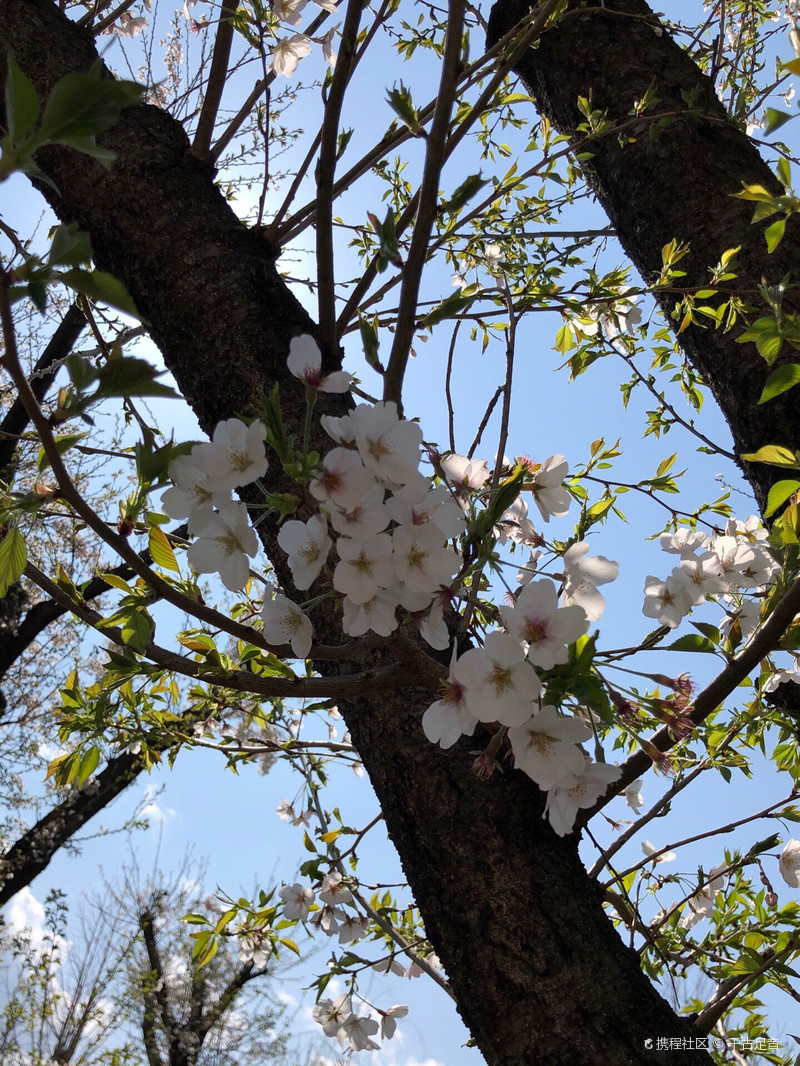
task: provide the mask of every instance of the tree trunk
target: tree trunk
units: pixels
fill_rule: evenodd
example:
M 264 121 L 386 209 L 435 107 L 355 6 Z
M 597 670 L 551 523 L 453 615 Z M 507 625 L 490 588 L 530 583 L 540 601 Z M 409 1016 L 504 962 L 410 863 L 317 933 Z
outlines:
M 460 1011 L 490 1066 L 570 1066 L 602 1060 L 616 1065 L 711 1062 L 702 1051 L 662 1052 L 645 1048 L 647 1038 L 692 1036 L 686 1021 L 677 1017 L 642 974 L 635 954 L 624 946 L 602 910 L 602 891 L 585 873 L 574 838 L 558 839 L 541 817 L 543 796 L 525 776 L 514 770 L 483 783 L 472 771 L 469 739 L 444 754 L 423 737 L 420 718 L 433 696 L 409 684 L 408 689 L 372 699 L 355 698 L 341 708 L 374 787 L 428 932 L 449 974 Z M 119 125 L 102 139 L 118 156 L 110 174 L 79 153 L 54 148 L 40 153 L 40 164 L 59 189 L 57 211 L 89 232 L 98 264 L 116 274 L 131 291 L 180 387 L 207 432 L 222 418 L 256 412 L 259 390 L 286 379 L 285 362 L 291 336 L 315 327 L 278 275 L 264 243 L 233 216 L 207 168 L 192 156 L 179 123 L 155 108 L 142 106 L 126 110 Z M 64 72 L 87 69 L 96 56 L 90 38 L 67 21 L 48 0 L 4 0 L 0 6 L 0 53 L 11 50 L 42 96 Z M 335 624 L 314 615 L 319 640 L 336 642 Z M 287 383 L 283 402 L 296 396 L 299 420 L 303 389 Z M 269 530 L 264 540 L 269 552 L 275 545 Z M 392 641 L 376 657 L 391 654 Z
M 647 284 L 661 274 L 663 246 L 673 240 L 690 243 L 690 253 L 679 263 L 686 276 L 678 282 L 682 287 L 705 286 L 723 251 L 741 246 L 733 266 L 738 276 L 731 284 L 749 305 L 764 305 L 758 289 L 763 279 L 774 286 L 790 272 L 795 282 L 798 274 L 797 239 L 800 227 L 797 215 L 789 218 L 783 243 L 768 255 L 763 223 L 752 224 L 754 203 L 735 198 L 745 184 L 760 184 L 776 195 L 784 190 L 749 139 L 728 117 L 710 81 L 664 29 L 644 0 L 616 0 L 607 11 L 600 0 L 570 4 L 567 14 L 524 55 L 515 68 L 544 116 L 573 140 L 585 136 L 577 128 L 587 120 L 578 107 L 578 97 L 591 98 L 592 107 L 606 112 L 612 122 L 628 120 L 632 108 L 653 85 L 658 102 L 648 114 L 679 113 L 653 137 L 646 117 L 636 139 L 621 146 L 616 136 L 598 137 L 591 145 L 592 158 L 582 163 L 585 174 L 614 227 L 619 240 Z M 770 369 L 752 344 L 737 344 L 742 320 L 728 332 L 692 325 L 678 335 L 682 347 L 712 391 L 731 429 L 736 454 L 753 452 L 766 443 L 795 448 L 798 442 L 797 392 L 790 391 L 758 407 L 758 401 Z M 498 40 L 528 12 L 528 0 L 497 0 L 490 14 L 488 44 Z M 787 475 L 784 468 L 741 463 L 762 510 L 771 484 Z M 668 317 L 681 295 L 667 291 L 656 296 Z M 798 301 L 789 294 L 787 307 Z

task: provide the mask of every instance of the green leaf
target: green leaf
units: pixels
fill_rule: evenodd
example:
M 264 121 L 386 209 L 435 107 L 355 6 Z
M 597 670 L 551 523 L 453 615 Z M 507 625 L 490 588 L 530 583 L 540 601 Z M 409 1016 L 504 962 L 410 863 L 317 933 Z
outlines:
M 759 353 L 767 363 L 772 364 L 780 352 L 783 342 L 783 336 L 780 325 L 774 316 L 765 316 L 753 322 L 737 339 L 737 343 L 754 342 Z
M 793 115 L 767 106 L 765 114 L 766 119 L 764 129 L 765 134 L 770 134 L 781 127 L 793 117 Z
M 0 598 L 5 596 L 9 587 L 17 581 L 23 573 L 27 560 L 27 551 L 24 538 L 18 529 L 14 528 L 9 531 L 0 543 Z
M 800 489 L 800 481 L 794 480 L 781 480 L 772 485 L 769 492 L 766 508 L 764 514 L 765 518 L 770 516 L 776 511 L 796 492 Z
M 428 135 L 420 123 L 417 109 L 413 105 L 410 92 L 401 80 L 399 89 L 395 88 L 388 91 L 387 100 L 391 108 L 401 121 L 414 135 L 424 137 Z
M 102 67 L 98 61 L 88 73 L 70 73 L 59 80 L 53 88 L 46 102 L 41 124 L 40 137 L 42 141 L 64 144 L 73 139 L 91 138 L 111 128 L 118 121 L 121 109 L 141 102 L 144 87 L 136 83 L 103 76 Z
M 160 396 L 174 398 L 176 394 L 172 388 L 154 380 L 165 372 L 156 370 L 147 360 L 131 357 L 111 359 L 99 369 L 98 395 L 103 397 L 120 396 Z
M 773 252 L 780 243 L 784 235 L 786 223 L 786 219 L 784 218 L 774 222 L 766 229 L 765 234 L 766 241 L 769 253 Z
M 783 365 L 772 371 L 768 377 L 758 402 L 762 404 L 788 390 L 800 381 L 800 364 L 791 363 Z
M 376 321 L 371 322 L 362 316 L 359 316 L 359 326 L 365 358 L 369 366 L 383 374 L 383 368 L 378 357 L 379 343 Z
M 63 455 L 72 447 L 85 437 L 85 433 L 74 433 L 60 436 L 53 439 L 59 455 Z M 37 460 L 37 470 L 41 473 L 50 466 L 50 462 L 47 456 L 45 449 L 41 447 Z
M 791 189 L 791 168 L 787 159 L 782 155 L 778 162 L 776 170 L 776 174 L 778 178 L 787 190 Z
M 279 942 L 285 946 L 291 951 L 299 957 L 300 955 L 300 951 L 296 943 L 292 939 L 288 938 L 280 938 Z
M 165 533 L 159 527 L 151 527 L 149 534 L 149 547 L 150 553 L 155 563 L 164 569 L 179 572 L 179 567 L 173 550 Z
M 82 753 L 75 780 L 75 783 L 79 786 L 83 785 L 89 778 L 97 767 L 100 754 L 99 749 L 95 746 L 91 746 Z
M 474 295 L 466 296 L 459 292 L 451 294 L 422 318 L 422 325 L 429 329 L 443 320 L 454 317 L 471 305 Z
M 65 266 L 76 267 L 91 261 L 92 252 L 88 234 L 78 229 L 76 223 L 58 225 L 54 231 L 47 261 L 50 266 Z
M 6 123 L 9 136 L 13 144 L 20 146 L 33 130 L 39 117 L 40 107 L 38 97 L 33 84 L 21 70 L 17 64 L 13 54 L 9 51 L 7 65 L 7 78 L 5 91 Z
M 797 454 L 785 447 L 776 445 L 764 445 L 754 453 L 742 453 L 741 458 L 748 461 L 764 463 L 796 469 L 800 469 Z
M 699 634 L 688 634 L 679 638 L 670 645 L 664 646 L 663 650 L 710 653 L 715 654 L 716 649 L 713 643 L 707 638 Z
M 107 304 L 137 319 L 143 321 L 123 284 L 110 274 L 102 271 L 88 271 L 75 267 L 57 276 L 63 283 L 94 300 Z
M 490 183 L 489 179 L 483 179 L 482 172 L 468 176 L 457 188 L 449 200 L 442 204 L 441 210 L 450 213 L 455 214 L 484 187 Z

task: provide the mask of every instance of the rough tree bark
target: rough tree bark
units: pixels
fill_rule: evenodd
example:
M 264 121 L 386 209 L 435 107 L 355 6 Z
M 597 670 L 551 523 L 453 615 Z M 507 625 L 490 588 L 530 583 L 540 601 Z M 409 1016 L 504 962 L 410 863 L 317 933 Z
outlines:
M 659 1052 L 645 1049 L 644 1039 L 692 1034 L 652 987 L 602 912 L 600 889 L 585 876 L 574 839 L 558 839 L 541 819 L 542 797 L 522 773 L 512 772 L 484 784 L 471 772 L 468 741 L 443 754 L 424 739 L 419 722 L 431 694 L 410 687 L 377 699 L 354 699 L 341 708 L 379 798 L 429 934 L 448 971 L 459 1008 L 489 1064 L 566 1066 L 601 1060 L 616 1064 L 710 1062 L 702 1051 Z M 89 231 L 98 264 L 118 275 L 131 291 L 180 387 L 207 432 L 222 418 L 255 412 L 259 389 L 286 378 L 285 361 L 291 336 L 315 327 L 278 275 L 264 243 L 237 220 L 213 184 L 212 175 L 190 152 L 185 133 L 173 119 L 152 107 L 127 109 L 118 127 L 102 139 L 119 156 L 110 174 L 76 153 L 56 149 L 41 153 L 41 164 L 59 189 L 56 210 Z M 0 6 L 0 51 L 12 50 L 42 97 L 64 72 L 88 69 L 96 54 L 90 37 L 73 27 L 48 0 L 5 0 Z M 749 448 L 760 433 L 731 401 L 724 410 L 735 421 L 734 432 Z M 662 204 L 650 190 L 648 204 L 667 216 L 684 194 L 684 177 Z M 604 39 L 603 58 L 586 78 L 599 81 L 617 62 Z M 683 235 L 683 212 L 662 223 L 669 237 Z M 336 639 L 325 618 L 314 618 L 321 640 Z M 562 69 L 595 45 L 590 36 Z M 743 138 L 732 129 L 725 133 L 738 148 Z M 613 40 L 628 53 L 622 30 Z M 723 378 L 714 387 L 724 404 Z M 266 549 L 274 549 L 273 536 L 267 531 Z M 710 131 L 713 154 L 719 129 Z M 299 392 L 287 384 L 286 398 Z M 751 178 L 748 169 L 734 183 Z

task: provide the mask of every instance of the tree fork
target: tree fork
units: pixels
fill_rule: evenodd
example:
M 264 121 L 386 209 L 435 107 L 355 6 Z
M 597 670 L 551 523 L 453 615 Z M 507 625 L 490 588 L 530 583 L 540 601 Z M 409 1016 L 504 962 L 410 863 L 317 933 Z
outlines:
M 710 80 L 672 38 L 643 0 L 615 0 L 612 10 L 605 10 L 602 0 L 571 2 L 565 14 L 514 66 L 542 114 L 561 132 L 576 140 L 585 135 L 577 130 L 586 119 L 578 107 L 578 97 L 591 98 L 592 108 L 607 112 L 610 121 L 625 120 L 651 87 L 658 101 L 646 115 L 662 112 L 685 112 L 651 135 L 649 124 L 643 123 L 641 136 L 621 146 L 617 137 L 599 137 L 591 147 L 592 157 L 580 163 L 626 252 L 647 284 L 656 281 L 662 270 L 662 248 L 671 241 L 688 242 L 691 251 L 679 264 L 686 273 L 680 285 L 708 287 L 709 273 L 725 250 L 741 246 L 732 266 L 738 277 L 731 283 L 748 304 L 765 306 L 758 290 L 763 281 L 776 286 L 788 273 L 796 284 L 799 272 L 797 245 L 800 222 L 795 215 L 788 220 L 784 242 L 768 255 L 763 223 L 752 224 L 753 204 L 735 197 L 745 184 L 760 184 L 776 195 L 785 192 L 746 134 L 728 117 Z M 763 445 L 776 443 L 794 449 L 798 441 L 797 394 L 790 391 L 761 406 L 757 404 L 770 369 L 752 344 L 736 344 L 740 324 L 726 333 L 692 324 L 677 336 L 680 344 L 713 393 L 729 425 L 737 454 L 754 452 Z M 489 19 L 488 45 L 498 40 L 528 13 L 528 0 L 496 0 Z M 740 462 L 763 511 L 770 486 L 786 474 L 776 467 Z M 668 319 L 681 297 L 666 290 L 655 295 Z M 798 310 L 798 294 L 788 294 L 787 307 Z
M 640 971 L 636 954 L 624 946 L 602 910 L 602 891 L 585 873 L 574 838 L 558 839 L 542 818 L 542 794 L 516 770 L 483 782 L 472 772 L 469 739 L 444 754 L 425 739 L 419 722 L 432 694 L 412 689 L 342 706 L 343 714 L 374 786 L 430 936 L 448 971 L 461 1013 L 490 1066 L 568 1066 L 600 1059 L 619 1065 L 711 1062 L 703 1051 L 648 1051 L 644 1041 L 662 1036 L 692 1036 L 687 1022 L 676 1015 Z M 115 273 L 130 290 L 181 389 L 207 432 L 222 418 L 256 412 L 260 389 L 287 378 L 285 363 L 291 337 L 316 328 L 276 272 L 262 241 L 236 218 L 213 183 L 212 171 L 191 155 L 183 127 L 156 107 L 142 106 L 126 109 L 119 124 L 101 139 L 118 157 L 110 173 L 77 152 L 53 148 L 39 153 L 38 162 L 58 187 L 57 212 L 89 232 L 98 265 Z M 43 97 L 63 73 L 87 69 L 96 58 L 92 41 L 47 0 L 4 0 L 0 7 L 0 53 L 10 50 Z M 301 389 L 286 385 L 284 403 L 298 397 L 291 415 L 300 425 Z M 320 638 L 335 640 L 334 628 L 315 618 Z M 272 534 L 264 542 L 282 571 Z

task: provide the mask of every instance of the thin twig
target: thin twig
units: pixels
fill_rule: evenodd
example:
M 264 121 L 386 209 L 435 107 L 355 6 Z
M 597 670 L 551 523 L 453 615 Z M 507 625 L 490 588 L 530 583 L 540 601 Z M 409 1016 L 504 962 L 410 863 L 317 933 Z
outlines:
M 222 0 L 221 9 L 205 93 L 192 146 L 192 152 L 201 159 L 206 159 L 210 154 L 213 133 L 227 76 L 234 30 L 233 19 L 237 9 L 237 0 Z

